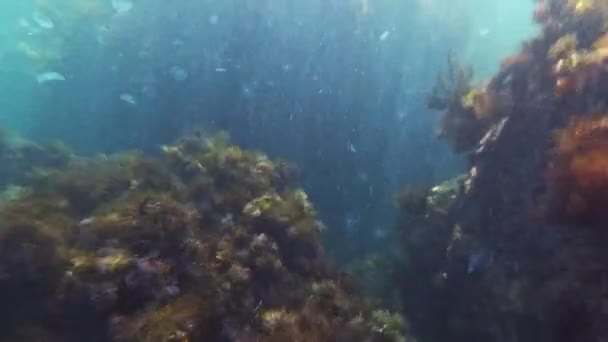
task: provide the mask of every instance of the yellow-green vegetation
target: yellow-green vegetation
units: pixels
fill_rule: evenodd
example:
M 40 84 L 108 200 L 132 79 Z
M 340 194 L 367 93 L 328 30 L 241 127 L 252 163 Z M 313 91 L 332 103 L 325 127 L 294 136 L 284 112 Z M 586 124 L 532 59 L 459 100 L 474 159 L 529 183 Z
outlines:
M 371 324 L 373 325 L 373 329 L 386 335 L 392 337 L 394 341 L 405 342 L 405 338 L 402 336 L 400 332 L 406 330 L 406 324 L 402 316 L 390 312 L 386 310 L 373 310 L 371 317 Z
M 431 188 L 428 193 L 426 199 L 428 209 L 435 213 L 447 214 L 454 202 L 464 189 L 464 183 L 466 180 L 466 175 L 461 175 L 445 181 Z
M 578 44 L 578 40 L 576 34 L 570 33 L 561 37 L 553 44 L 549 50 L 548 55 L 549 58 L 556 60 L 563 58 L 566 58 L 576 51 Z
M 114 325 L 112 328 L 114 332 L 114 336 L 117 341 L 137 341 L 148 342 L 165 341 L 186 342 L 196 340 L 202 340 L 203 336 L 197 335 L 201 332 L 194 330 L 194 328 L 200 328 L 201 323 L 205 320 L 207 315 L 211 312 L 206 306 L 205 302 L 199 297 L 187 294 L 172 301 L 172 302 L 160 307 L 151 307 L 139 313 L 133 318 L 137 323 L 128 322 L 132 319 L 120 316 L 113 317 Z
M 208 137 L 198 134 L 163 147 L 160 158 L 149 158 L 137 152 L 87 158 L 75 156 L 61 145 L 43 146 L 29 144 L 8 147 L 5 153 L 19 163 L 0 165 L 20 174 L 9 178 L 19 185 L 11 185 L 0 204 L 0 297 L 3 301 L 0 340 L 84 341 L 93 336 L 104 336 L 113 341 L 209 341 L 252 339 L 258 341 L 403 341 L 406 328 L 373 320 L 372 309 L 342 283 L 341 278 L 324 257 L 315 210 L 304 192 L 295 185 L 293 166 L 287 163 L 276 163 L 260 153 L 243 150 L 230 144 L 226 135 Z
M 566 3 L 569 10 L 573 11 L 573 13 L 580 16 L 592 13 L 600 13 L 608 17 L 608 5 L 605 1 L 601 0 L 567 0 Z
M 285 330 L 294 329 L 294 326 L 296 323 L 297 316 L 294 314 L 287 311 L 283 308 L 279 309 L 271 309 L 263 311 L 261 315 L 260 319 L 264 328 L 271 333 L 280 330 Z
M 426 213 L 428 206 L 428 202 L 427 198 L 429 191 L 428 187 L 420 186 L 418 187 L 405 187 L 399 192 L 395 196 L 395 204 L 399 210 L 409 216 L 417 217 L 426 215 Z
M 73 156 L 71 149 L 60 142 L 54 141 L 44 146 L 22 140 L 12 135 L 4 129 L 0 129 L 0 166 L 0 186 L 19 185 L 30 180 L 35 171 L 42 168 L 59 167 L 65 166 L 69 162 Z

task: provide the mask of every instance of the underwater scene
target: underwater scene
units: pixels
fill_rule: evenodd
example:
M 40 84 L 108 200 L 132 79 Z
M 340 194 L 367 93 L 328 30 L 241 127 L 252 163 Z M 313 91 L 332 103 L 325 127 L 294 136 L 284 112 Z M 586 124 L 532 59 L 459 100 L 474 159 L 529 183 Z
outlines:
M 0 3 L 0 342 L 352 342 L 608 342 L 608 0 L 5 0 Z

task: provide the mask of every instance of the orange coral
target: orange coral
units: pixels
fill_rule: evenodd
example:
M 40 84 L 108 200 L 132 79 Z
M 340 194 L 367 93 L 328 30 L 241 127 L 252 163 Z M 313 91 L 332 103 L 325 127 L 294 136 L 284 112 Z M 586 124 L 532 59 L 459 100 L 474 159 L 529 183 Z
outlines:
M 605 209 L 608 202 L 608 114 L 603 115 L 573 119 L 567 127 L 557 132 L 556 139 L 557 146 L 548 174 L 549 188 L 551 192 L 556 217 L 571 222 L 593 225 L 603 222 L 608 218 L 608 214 Z

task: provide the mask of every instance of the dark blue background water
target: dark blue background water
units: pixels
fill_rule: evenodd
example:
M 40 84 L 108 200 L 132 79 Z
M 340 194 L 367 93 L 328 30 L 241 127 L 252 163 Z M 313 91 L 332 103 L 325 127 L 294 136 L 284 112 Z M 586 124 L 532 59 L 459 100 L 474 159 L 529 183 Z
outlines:
M 155 153 L 159 146 L 195 129 L 228 131 L 237 144 L 296 162 L 303 172 L 302 182 L 329 228 L 325 237 L 334 254 L 342 261 L 386 245 L 385 233 L 394 223 L 393 195 L 404 183 L 431 184 L 463 171 L 464 162 L 450 153 L 446 145 L 435 140 L 433 128 L 437 115 L 425 109 L 425 95 L 450 50 L 470 60 L 485 52 L 479 68 L 485 75 L 498 64 L 496 54 L 505 55 L 521 37 L 521 27 L 513 31 L 511 13 L 503 14 L 503 21 L 474 13 L 474 1 L 375 0 L 316 0 L 134 1 L 133 10 L 118 16 L 107 1 L 55 1 L 28 8 L 13 8 L 15 14 L 39 10 L 55 22 L 55 28 L 32 34 L 29 28 L 18 27 L 7 34 L 7 41 L 57 53 L 61 58 L 25 58 L 22 49 L 4 49 L 0 64 L 5 72 L 0 88 L 19 103 L 3 106 L 3 118 L 27 136 L 40 141 L 58 137 L 82 153 L 109 152 L 137 147 Z M 36 85 L 35 75 L 50 71 L 60 72 L 67 80 Z M 532 1 L 521 0 L 520 13 L 527 23 L 526 8 Z M 120 99 L 121 94 L 131 96 L 135 104 Z

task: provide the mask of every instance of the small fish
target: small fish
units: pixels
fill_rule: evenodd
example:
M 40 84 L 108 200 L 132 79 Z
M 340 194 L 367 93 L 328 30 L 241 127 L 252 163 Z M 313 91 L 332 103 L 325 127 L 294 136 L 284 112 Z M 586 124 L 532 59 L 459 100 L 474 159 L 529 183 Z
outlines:
M 121 93 L 119 97 L 122 101 L 126 102 L 132 105 L 136 105 L 137 103 L 136 97 L 131 94 L 127 93 Z
M 32 14 L 32 18 L 41 28 L 48 29 L 53 29 L 55 26 L 52 20 L 48 17 L 42 13 L 38 11 L 36 11 Z
M 373 233 L 374 238 L 379 239 L 384 239 L 388 237 L 389 235 L 389 230 L 385 227 L 382 226 L 374 228 Z
M 356 153 L 358 152 L 356 148 L 353 144 L 349 142 L 347 145 L 347 149 L 352 153 Z
M 390 32 L 389 31 L 385 31 L 380 35 L 379 40 L 381 41 L 385 41 L 390 36 Z
M 357 179 L 361 182 L 367 182 L 369 180 L 369 176 L 367 172 L 363 171 L 358 171 L 357 174 Z
M 133 2 L 129 0 L 112 0 L 112 6 L 115 11 L 120 15 L 125 14 L 130 11 L 133 7 Z
M 241 87 L 241 96 L 242 96 L 247 99 L 253 99 L 255 96 L 254 88 L 252 87 L 255 87 L 255 83 L 251 84 L 242 84 Z
M 480 248 L 469 255 L 467 267 L 467 273 L 470 274 L 485 270 L 493 261 L 494 257 L 493 252 L 485 248 Z
M 93 217 L 86 217 L 88 218 L 83 218 L 79 223 L 79 225 L 83 226 L 84 225 L 89 225 L 95 222 L 95 218 Z
M 183 81 L 187 79 L 188 77 L 188 72 L 183 68 L 179 66 L 174 66 L 170 68 L 169 72 L 173 79 L 177 81 Z
M 48 71 L 50 72 L 45 72 L 37 75 L 36 78 L 38 83 L 41 84 L 51 81 L 65 81 L 66 79 L 63 75 L 57 72 L 53 71 Z
M 212 14 L 214 15 L 209 16 L 208 20 L 209 24 L 214 25 L 218 24 L 219 20 L 219 16 L 216 14 Z
M 359 214 L 356 212 L 350 211 L 345 214 L 344 220 L 344 224 L 343 228 L 345 232 L 349 235 L 354 235 L 359 229 L 359 224 L 361 219 Z
M 491 30 L 487 28 L 484 28 L 480 30 L 479 33 L 480 36 L 483 37 L 487 36 L 491 31 Z
M 155 86 L 146 84 L 146 85 L 143 86 L 141 90 L 142 94 L 149 98 L 153 98 L 156 97 L 157 93 L 156 87 Z
M 216 72 L 220 72 L 222 73 L 228 71 L 224 68 L 219 67 L 215 69 Z
M 405 110 L 401 110 L 397 111 L 397 118 L 401 121 L 405 120 L 408 116 L 409 113 Z

